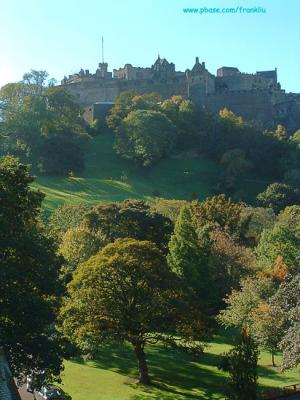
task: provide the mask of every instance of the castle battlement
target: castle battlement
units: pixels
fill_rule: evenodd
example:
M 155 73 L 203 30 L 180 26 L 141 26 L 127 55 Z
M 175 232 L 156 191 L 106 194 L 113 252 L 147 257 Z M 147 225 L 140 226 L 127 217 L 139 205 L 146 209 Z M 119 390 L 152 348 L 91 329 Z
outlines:
M 277 80 L 277 69 L 252 73 L 241 72 L 237 67 L 222 67 L 217 70 L 215 75 L 208 71 L 204 62 L 200 62 L 196 56 L 194 65 L 183 72 L 176 70 L 175 64 L 159 56 L 150 67 L 136 67 L 129 63 L 118 69 L 113 69 L 113 72 L 108 71 L 108 65 L 103 59 L 94 73 L 82 69 L 77 73 L 64 78 L 61 83 L 67 90 L 77 98 L 79 104 L 88 109 L 95 104 L 113 104 L 117 96 L 124 91 L 134 90 L 140 94 L 154 92 L 159 93 L 164 99 L 176 95 L 191 99 L 194 103 L 204 107 L 213 112 L 217 112 L 222 108 L 227 107 L 247 120 L 259 119 L 265 126 L 270 127 L 278 120 L 278 116 L 285 119 L 284 124 L 291 130 L 300 127 L 300 109 L 299 94 L 286 94 Z

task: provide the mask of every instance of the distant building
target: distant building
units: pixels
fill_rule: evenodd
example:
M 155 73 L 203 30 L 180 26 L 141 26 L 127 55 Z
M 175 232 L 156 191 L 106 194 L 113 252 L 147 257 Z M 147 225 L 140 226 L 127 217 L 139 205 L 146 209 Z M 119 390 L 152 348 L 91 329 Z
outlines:
M 131 64 L 125 64 L 122 68 L 114 69 L 113 73 L 108 71 L 108 64 L 102 60 L 94 74 L 82 69 L 77 73 L 64 78 L 61 83 L 71 93 L 75 96 L 80 104 L 87 109 L 93 110 L 86 113 L 91 118 L 97 114 L 99 109 L 103 110 L 107 108 L 106 104 L 112 104 L 121 92 L 131 90 L 141 93 L 157 92 L 164 98 L 179 95 L 191 99 L 195 103 L 212 112 L 217 112 L 222 108 L 227 107 L 247 120 L 254 120 L 266 128 L 271 128 L 278 123 L 283 123 L 290 132 L 294 131 L 300 127 L 300 94 L 285 93 L 277 79 L 277 69 L 265 71 L 258 71 L 253 74 L 240 72 L 237 67 L 228 67 L 224 66 L 218 69 L 215 75 L 208 71 L 204 62 L 199 62 L 199 57 L 195 58 L 195 63 L 191 68 L 184 71 L 177 71 L 174 64 L 159 56 L 151 67 L 136 67 Z

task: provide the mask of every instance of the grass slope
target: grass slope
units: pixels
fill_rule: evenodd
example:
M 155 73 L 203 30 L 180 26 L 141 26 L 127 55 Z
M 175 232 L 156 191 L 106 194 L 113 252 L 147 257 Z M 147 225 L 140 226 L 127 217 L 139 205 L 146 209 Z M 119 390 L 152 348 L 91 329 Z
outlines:
M 226 383 L 226 374 L 218 369 L 217 366 L 221 359 L 220 355 L 230 349 L 231 339 L 227 336 L 221 335 L 214 338 L 213 342 L 209 343 L 207 348 L 199 362 L 189 356 L 173 350 L 166 350 L 159 346 L 152 346 L 147 349 L 147 356 L 154 385 L 151 389 L 134 384 L 137 373 L 135 360 L 131 348 L 126 346 L 103 347 L 98 358 L 94 361 L 83 362 L 80 358 L 65 362 L 65 370 L 63 374 L 63 388 L 76 400 L 163 400 L 206 399 L 220 400 L 224 398 L 224 390 Z M 298 382 L 300 379 L 299 368 L 281 375 L 276 368 L 270 367 L 271 358 L 269 353 L 262 352 L 260 357 L 259 378 L 260 388 L 279 387 Z
M 86 170 L 82 175 L 68 178 L 49 176 L 39 176 L 33 185 L 45 193 L 44 209 L 49 212 L 59 205 L 66 203 L 73 204 L 84 202 L 93 204 L 97 202 L 120 201 L 129 198 L 136 198 L 151 199 L 154 192 L 158 192 L 161 197 L 190 200 L 194 194 L 201 199 L 213 194 L 221 171 L 219 166 L 213 162 L 203 157 L 194 157 L 180 156 L 161 161 L 151 169 L 140 168 L 128 161 L 119 158 L 112 149 L 113 139 L 112 135 L 106 134 L 91 140 L 86 159 Z M 250 200 L 254 198 L 257 193 L 263 190 L 268 182 L 252 179 L 245 179 L 242 183 L 242 187 Z

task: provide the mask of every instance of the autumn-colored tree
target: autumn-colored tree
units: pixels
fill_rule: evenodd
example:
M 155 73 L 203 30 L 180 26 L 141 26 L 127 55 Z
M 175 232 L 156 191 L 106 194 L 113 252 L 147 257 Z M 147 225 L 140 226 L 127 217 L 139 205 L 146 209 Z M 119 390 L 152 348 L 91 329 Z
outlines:
M 241 213 L 245 206 L 241 203 L 237 203 L 225 198 L 227 197 L 223 194 L 222 194 L 205 199 L 202 203 L 196 202 L 192 202 L 192 209 L 195 216 L 196 222 L 198 227 L 204 226 L 211 223 L 216 224 L 223 228 L 227 226 L 233 233 L 239 231 L 239 222 Z
M 290 228 L 277 222 L 273 228 L 264 230 L 261 236 L 258 246 L 256 247 L 257 261 L 261 269 L 271 271 L 276 261 L 278 256 L 282 256 L 290 274 L 296 274 L 300 268 L 300 240 Z
M 214 289 L 217 301 L 219 302 L 234 289 L 238 289 L 241 279 L 252 273 L 255 260 L 253 251 L 249 248 L 240 245 L 237 240 L 237 237 L 233 236 L 228 229 L 217 229 L 212 231 L 210 235 L 211 240 L 210 257 L 209 255 L 208 267 L 213 277 L 214 285 Z
M 259 345 L 271 353 L 272 361 L 272 366 L 275 367 L 275 354 L 279 349 L 279 344 L 282 338 L 284 330 L 285 322 L 285 317 L 280 310 L 270 306 L 270 304 L 265 302 L 261 302 L 251 313 L 252 324 L 251 331 L 253 336 L 256 340 Z
M 288 139 L 288 135 L 286 130 L 284 126 L 280 124 L 278 124 L 274 133 L 274 135 L 278 140 L 283 141 L 281 140 L 286 140 Z
M 252 316 L 252 311 L 257 308 L 259 304 L 267 302 L 276 290 L 272 278 L 267 276 L 262 276 L 258 277 L 250 277 L 246 278 L 241 281 L 241 290 L 233 290 L 232 292 L 225 300 L 227 308 L 221 311 L 218 317 L 219 322 L 226 327 L 236 327 L 240 329 L 245 329 L 250 332 L 253 325 Z
M 279 255 L 276 259 L 275 264 L 271 272 L 271 275 L 274 280 L 280 283 L 284 282 L 288 277 L 289 275 L 289 271 L 288 267 L 285 263 L 283 257 Z

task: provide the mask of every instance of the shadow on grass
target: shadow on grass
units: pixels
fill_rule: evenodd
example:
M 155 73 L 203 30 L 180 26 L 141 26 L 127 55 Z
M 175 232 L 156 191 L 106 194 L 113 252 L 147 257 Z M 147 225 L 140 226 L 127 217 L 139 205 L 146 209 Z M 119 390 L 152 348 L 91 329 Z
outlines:
M 224 374 L 215 368 L 220 363 L 221 356 L 206 352 L 201 357 L 196 359 L 184 353 L 174 350 L 168 349 L 158 346 L 149 346 L 146 350 L 147 359 L 151 377 L 153 381 L 153 386 L 149 388 L 143 387 L 144 394 L 137 394 L 131 400 L 156 399 L 166 400 L 171 399 L 205 399 L 222 398 L 217 396 L 222 394 L 225 379 Z M 110 370 L 127 376 L 136 377 L 138 372 L 136 365 L 136 361 L 132 350 L 129 345 L 120 345 L 116 346 L 106 346 L 102 347 L 96 359 L 85 364 L 91 367 Z M 79 357 L 72 359 L 73 362 L 84 364 L 84 360 Z M 214 393 L 217 397 L 212 397 Z

